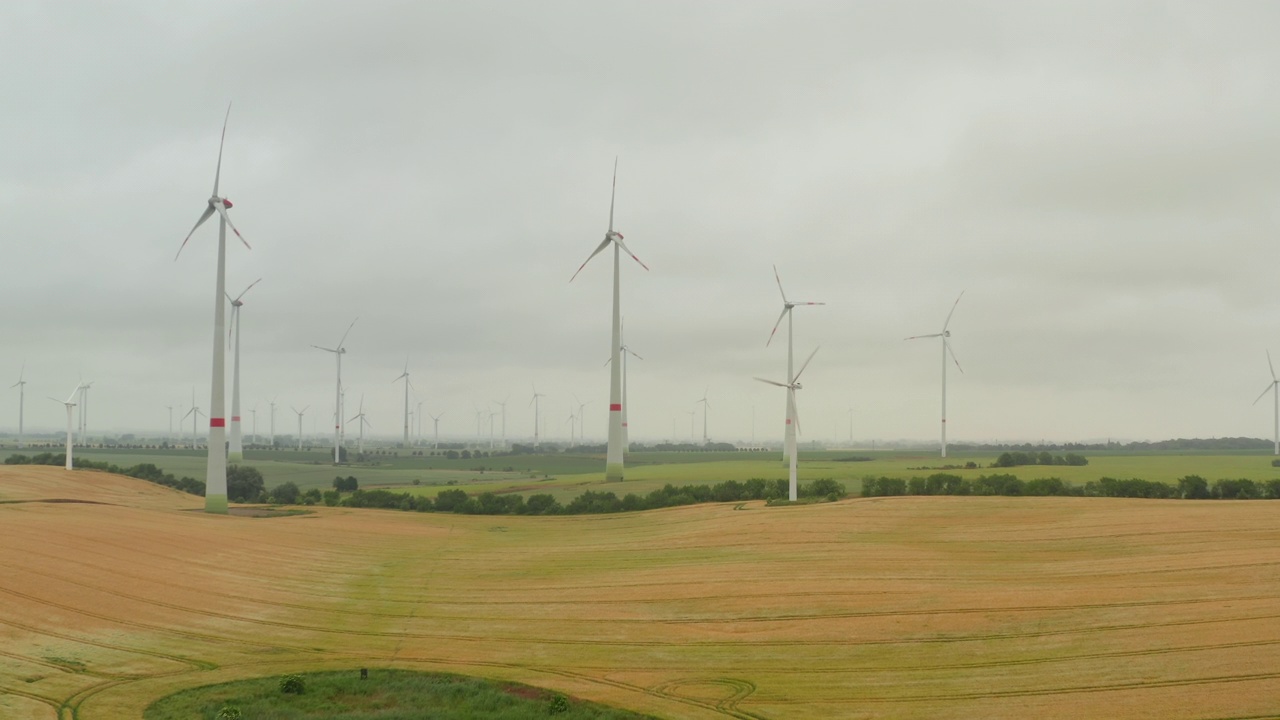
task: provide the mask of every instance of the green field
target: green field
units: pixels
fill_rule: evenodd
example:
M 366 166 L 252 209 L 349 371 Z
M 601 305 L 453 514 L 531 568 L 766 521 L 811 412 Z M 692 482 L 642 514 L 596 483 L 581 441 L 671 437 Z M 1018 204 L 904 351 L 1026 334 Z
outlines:
M 303 489 L 329 489 L 335 476 L 356 476 L 362 488 L 389 488 L 433 496 L 446 487 L 461 487 L 471 493 L 491 492 L 552 493 L 561 503 L 588 489 L 643 495 L 666 484 L 712 484 L 730 480 L 786 478 L 786 471 L 778 454 L 719 452 L 697 453 L 634 453 L 628 456 L 627 479 L 621 483 L 604 483 L 604 456 L 566 453 L 506 456 L 452 460 L 432 455 L 375 455 L 370 462 L 333 466 L 330 449 L 315 449 L 310 452 L 247 450 L 245 463 L 261 471 L 269 488 L 291 480 Z M 988 467 L 995 461 L 994 453 L 960 453 L 946 459 L 924 452 L 867 452 L 829 451 L 802 453 L 798 472 L 801 483 L 827 477 L 841 482 L 856 495 L 865 476 L 907 478 L 945 471 L 941 468 L 975 462 L 979 468 L 944 470 L 971 479 L 983 474 L 1008 473 L 1025 480 L 1055 476 L 1076 485 L 1106 477 L 1133 478 L 1171 483 L 1186 475 L 1199 475 L 1209 480 L 1246 478 L 1257 481 L 1280 478 L 1280 468 L 1271 467 L 1273 455 L 1261 453 L 1208 454 L 1159 454 L 1093 453 L 1087 466 L 1027 466 L 999 469 Z M 125 466 L 150 462 L 175 475 L 205 479 L 205 456 L 202 450 L 76 450 L 75 456 Z M 839 462 L 853 456 L 872 458 L 862 462 Z

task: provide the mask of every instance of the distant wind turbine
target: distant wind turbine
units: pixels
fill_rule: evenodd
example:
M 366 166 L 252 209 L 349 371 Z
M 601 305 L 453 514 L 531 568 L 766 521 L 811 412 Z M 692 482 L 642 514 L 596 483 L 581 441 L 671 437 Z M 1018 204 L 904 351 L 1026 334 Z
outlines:
M 709 436 L 708 438 L 707 412 L 709 408 L 709 401 L 707 395 L 709 389 L 709 385 L 704 391 L 703 397 L 694 403 L 703 405 L 703 434 L 702 441 L 705 446 L 708 442 Z
M 207 457 L 205 512 L 226 514 L 227 510 L 225 430 L 225 348 L 224 344 L 225 314 L 225 277 L 226 229 L 228 225 L 248 249 L 248 244 L 230 220 L 227 211 L 233 204 L 219 193 L 220 169 L 230 104 L 224 120 L 212 193 L 203 212 L 181 245 L 175 260 L 196 230 L 216 212 L 220 216 L 217 257 L 212 359 L 211 403 L 210 430 Z
M 530 405 L 534 406 L 535 412 L 534 443 L 535 450 L 539 444 L 540 410 L 540 404 L 539 399 L 546 395 L 538 393 L 534 385 L 534 392 L 532 396 Z
M 275 418 L 276 398 L 274 398 L 269 402 L 270 410 L 270 429 L 269 444 L 274 450 L 274 424 Z
M 623 235 L 613 230 L 617 161 L 615 157 L 608 230 L 603 240 L 574 275 L 575 279 L 588 262 L 612 243 L 613 249 L 613 287 L 610 400 L 605 481 L 610 482 L 623 481 L 624 447 L 622 424 L 622 413 L 623 409 L 620 350 L 622 346 L 620 320 L 620 251 L 624 251 L 643 268 L 649 269 L 624 243 Z
M 301 451 L 303 444 L 303 416 L 310 405 L 304 407 L 301 411 L 291 407 L 298 416 L 298 450 Z
M 405 384 L 404 389 L 404 430 L 402 447 L 409 447 L 410 412 L 409 397 L 409 393 L 411 386 L 410 375 L 408 369 L 408 362 L 406 361 L 404 372 L 391 382 L 394 383 L 403 379 Z
M 623 342 L 619 353 L 622 363 L 622 418 L 623 444 L 624 454 L 630 452 L 629 426 L 628 414 L 629 410 L 628 379 L 628 354 L 640 360 L 644 360 L 625 343 L 625 335 L 623 335 Z M 605 365 L 610 365 L 613 357 L 605 361 Z
M 443 412 L 439 415 L 431 415 L 434 423 L 434 442 L 433 449 L 438 449 L 438 438 L 439 440 L 438 426 L 440 419 L 445 413 Z
M 509 393 L 506 398 L 501 402 L 495 401 L 495 404 L 501 408 L 501 416 L 502 420 L 501 427 L 501 447 L 506 448 L 507 444 L 505 421 L 506 421 L 506 407 L 510 399 Z
M 773 385 L 786 388 L 788 397 L 787 405 L 791 415 L 790 419 L 798 432 L 799 428 L 798 410 L 795 398 L 795 391 L 802 389 L 799 379 L 804 370 L 818 350 L 816 347 L 790 381 L 786 383 L 782 383 L 757 377 L 754 379 Z M 788 455 L 789 461 L 789 497 L 790 501 L 796 501 L 798 496 L 797 469 L 797 451 L 795 434 L 791 434 L 789 441 Z
M 335 403 L 334 454 L 334 463 L 339 464 L 341 460 L 340 452 L 341 434 L 342 395 L 341 364 L 342 355 L 347 352 L 343 344 L 347 336 L 358 318 L 351 323 L 335 348 L 327 348 L 313 344 L 312 347 L 333 353 L 336 359 L 337 375 L 336 374 Z
M 89 389 L 93 386 L 93 382 L 81 384 L 79 390 L 80 394 L 79 417 L 79 442 L 82 447 L 87 447 L 87 398 Z
M 75 399 L 80 390 L 79 384 L 71 393 L 66 400 L 60 400 L 52 397 L 48 398 L 65 406 L 67 418 L 67 422 L 65 452 L 65 470 L 73 470 L 73 410 L 76 406 Z
M 203 411 L 194 405 L 182 419 L 184 419 L 188 416 L 192 417 L 193 430 L 192 431 L 192 448 L 194 449 L 197 444 L 197 426 L 199 417 L 203 415 L 207 417 Z
M 788 322 L 787 365 L 787 374 L 788 382 L 793 382 L 793 336 L 794 321 L 792 313 L 793 309 L 798 306 L 812 306 L 825 305 L 825 303 L 808 301 L 794 301 L 788 299 L 781 283 L 779 274 L 774 264 L 775 280 L 778 286 L 783 302 L 783 308 L 766 343 L 768 347 L 784 317 Z M 792 424 L 794 409 L 788 404 L 785 410 L 784 463 L 788 462 L 790 448 L 795 446 L 795 429 Z M 787 402 L 791 403 L 792 395 L 788 393 Z
M 949 344 L 950 333 L 948 329 L 950 321 L 960 300 L 965 292 L 962 291 L 955 302 L 945 321 L 941 333 L 908 337 L 906 340 L 923 339 L 938 337 L 942 339 L 942 374 L 941 397 L 941 457 L 947 457 L 946 420 L 946 392 L 947 360 L 948 354 L 955 363 L 957 368 L 963 373 L 962 369 Z
M 24 380 L 25 372 L 25 361 L 20 370 L 20 379 L 11 387 L 16 387 L 20 389 L 19 423 L 17 442 L 17 447 L 20 449 L 24 447 L 24 413 L 25 385 L 28 382 Z
M 363 443 L 364 427 L 371 424 L 367 419 L 363 409 L 363 394 L 361 397 L 358 414 L 349 419 L 349 422 L 359 419 L 359 431 L 358 450 L 359 454 L 363 455 L 364 449 Z
M 1278 379 L 1268 351 L 1267 354 L 1268 363 L 1272 378 L 1272 381 L 1253 403 L 1255 405 L 1269 392 L 1273 393 L 1274 405 L 1275 405 L 1274 454 L 1280 455 L 1280 391 L 1277 390 L 1277 385 L 1280 385 L 1280 379 Z
M 243 462 L 243 449 L 240 410 L 240 315 L 243 304 L 242 299 L 247 292 L 261 280 L 260 278 L 252 283 L 233 300 L 227 293 L 226 295 L 232 306 L 231 324 L 234 332 L 234 347 L 232 405 L 229 452 L 228 451 L 228 462 Z

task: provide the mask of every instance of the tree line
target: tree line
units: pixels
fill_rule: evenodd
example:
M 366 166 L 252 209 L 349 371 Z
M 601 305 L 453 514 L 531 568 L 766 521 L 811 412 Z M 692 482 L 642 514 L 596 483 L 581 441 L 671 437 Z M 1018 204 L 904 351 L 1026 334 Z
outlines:
M 865 497 L 916 495 L 1031 496 L 1054 496 L 1181 499 L 1280 499 L 1280 479 L 1255 482 L 1248 479 L 1220 479 L 1211 484 L 1199 475 L 1188 475 L 1171 484 L 1134 478 L 1120 479 L 1105 477 L 1079 485 L 1072 485 L 1058 478 L 1043 478 L 1025 481 L 1009 474 L 984 475 L 971 480 L 953 474 L 937 473 L 926 477 L 913 477 L 909 479 L 882 477 L 870 477 L 863 480 L 861 495 Z

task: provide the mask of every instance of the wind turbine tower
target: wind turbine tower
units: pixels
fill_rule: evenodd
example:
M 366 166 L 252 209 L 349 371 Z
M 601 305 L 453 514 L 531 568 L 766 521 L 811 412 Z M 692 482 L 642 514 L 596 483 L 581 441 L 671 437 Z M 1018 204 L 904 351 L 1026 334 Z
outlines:
M 227 512 L 225 429 L 225 278 L 226 228 L 229 227 L 248 249 L 248 244 L 230 220 L 227 211 L 233 204 L 219 194 L 220 169 L 230 104 L 224 120 L 212 193 L 203 212 L 179 248 L 178 255 L 197 229 L 216 212 L 220 216 L 215 291 L 215 307 L 213 335 L 210 430 L 207 457 L 205 512 L 223 514 Z
M 789 300 L 785 294 L 776 265 L 774 265 L 775 280 L 779 288 L 780 294 L 783 300 L 783 308 L 766 343 L 766 348 L 770 344 L 781 322 L 785 318 L 788 324 L 787 375 L 787 383 L 794 382 L 793 367 L 794 352 L 793 347 L 793 322 L 792 310 L 798 306 L 810 306 L 825 305 L 821 302 L 797 301 Z M 794 409 L 790 404 L 794 396 L 788 392 L 787 399 L 788 404 L 785 411 L 784 463 L 788 462 L 790 448 L 795 447 L 795 429 L 793 425 Z
M 947 361 L 948 354 L 955 363 L 958 370 L 963 371 L 949 344 L 950 333 L 948 329 L 950 321 L 960 300 L 965 292 L 962 291 L 955 302 L 945 321 L 941 333 L 908 337 L 907 340 L 941 337 L 942 344 L 941 421 L 941 457 L 947 457 L 946 393 Z
M 1280 390 L 1277 390 L 1277 385 L 1280 385 L 1280 379 L 1277 378 L 1275 370 L 1268 351 L 1267 354 L 1268 363 L 1272 378 L 1272 381 L 1253 403 L 1255 405 L 1269 392 L 1273 393 L 1273 398 L 1275 407 L 1274 414 L 1275 418 L 1274 435 L 1274 454 L 1280 457 Z
M 364 429 L 366 425 L 371 425 L 367 420 L 366 416 L 363 410 L 363 395 L 361 398 L 358 414 L 349 419 L 348 422 L 359 419 L 359 430 L 358 453 L 363 455 L 364 451 L 363 441 Z
M 24 447 L 24 412 L 25 384 L 28 382 L 24 380 L 25 372 L 25 363 L 23 364 L 20 371 L 20 379 L 10 388 L 15 387 L 19 388 L 20 394 L 19 417 L 19 424 L 17 442 L 17 447 L 20 449 Z
M 441 418 L 445 413 L 443 412 L 439 415 L 431 415 L 434 423 L 434 442 L 433 449 L 438 449 L 438 440 L 439 436 L 438 429 L 438 424 Z
M 303 416 L 310 405 L 306 406 L 300 411 L 295 408 L 292 408 L 298 416 L 298 451 L 302 451 L 303 441 Z
M 352 320 L 352 322 L 342 336 L 336 348 L 327 348 L 316 345 L 312 347 L 333 353 L 336 359 L 337 370 L 335 392 L 335 403 L 334 458 L 334 463 L 339 464 L 341 460 L 340 450 L 341 438 L 342 393 L 341 372 L 341 359 L 346 350 L 343 345 L 348 334 L 358 318 Z
M 782 383 L 757 377 L 754 379 L 773 385 L 786 388 L 788 396 L 788 408 L 791 414 L 790 418 L 798 432 L 799 426 L 798 411 L 794 395 L 796 390 L 803 389 L 798 379 L 817 351 L 816 347 L 792 379 L 787 383 Z M 791 434 L 789 441 L 788 455 L 789 461 L 789 499 L 794 502 L 798 497 L 797 464 L 797 452 L 795 434 Z
M 51 400 L 64 404 L 67 416 L 67 422 L 65 452 L 65 470 L 73 470 L 73 410 L 76 406 L 75 398 L 80 391 L 80 386 L 76 387 L 66 400 L 59 400 L 50 396 Z
M 393 383 L 403 379 L 405 384 L 404 389 L 404 432 L 403 436 L 402 447 L 409 447 L 410 410 L 409 399 L 409 393 L 411 386 L 410 376 L 408 371 L 406 362 L 405 368 L 403 374 L 392 381 Z
M 539 442 L 540 412 L 540 398 L 546 396 L 537 392 L 535 386 L 530 405 L 534 406 L 535 412 L 534 441 L 534 448 L 538 448 Z
M 648 267 L 625 245 L 623 235 L 613 230 L 617 160 L 615 159 L 608 229 L 603 240 L 572 277 L 570 283 L 590 260 L 612 244 L 613 248 L 613 288 L 610 387 L 610 402 L 608 428 L 608 440 L 605 478 L 606 482 L 619 482 L 623 480 L 624 462 L 624 446 L 622 424 L 622 392 L 620 351 L 622 346 L 620 304 L 620 252 L 624 251 L 647 271 Z
M 243 305 L 242 298 L 253 286 L 260 282 L 261 278 L 252 283 L 233 300 L 227 293 L 227 299 L 231 301 L 232 311 L 231 323 L 233 327 L 234 337 L 233 381 L 232 396 L 232 410 L 228 462 L 243 462 L 243 449 L 240 410 L 240 312 Z
M 703 405 L 703 432 L 702 439 L 704 447 L 709 442 L 707 418 L 707 412 L 709 408 L 709 401 L 707 395 L 709 388 L 708 386 L 704 391 L 703 397 L 694 403 Z

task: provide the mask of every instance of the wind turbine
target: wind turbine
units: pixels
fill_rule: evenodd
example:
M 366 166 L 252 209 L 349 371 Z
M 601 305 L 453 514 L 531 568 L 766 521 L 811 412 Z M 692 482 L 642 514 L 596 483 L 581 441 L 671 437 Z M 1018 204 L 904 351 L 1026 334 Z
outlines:
M 82 383 L 79 388 L 80 397 L 79 416 L 79 442 L 82 447 L 87 447 L 87 394 L 93 383 Z
M 358 414 L 349 419 L 348 422 L 359 419 L 359 431 L 358 450 L 359 454 L 363 455 L 363 432 L 366 425 L 372 426 L 367 420 L 363 409 L 363 394 L 361 397 Z
M 779 288 L 780 294 L 783 300 L 783 308 L 774 326 L 766 345 L 768 347 L 783 319 L 787 319 L 788 327 L 787 372 L 788 382 L 792 382 L 794 378 L 793 373 L 793 327 L 794 323 L 792 313 L 793 308 L 800 306 L 810 306 L 825 305 L 825 303 L 819 302 L 789 300 L 785 294 L 776 265 L 773 265 L 775 280 Z M 784 443 L 784 463 L 788 462 L 788 448 L 795 447 L 795 429 L 792 425 L 792 419 L 794 415 L 794 409 L 788 404 L 786 412 Z M 788 394 L 788 403 L 792 397 Z
M 227 211 L 233 204 L 219 193 L 220 169 L 230 108 L 229 104 L 224 120 L 212 193 L 203 212 L 179 248 L 175 261 L 195 231 L 216 212 L 219 216 L 219 227 L 215 295 L 215 306 L 213 336 L 210 430 L 207 457 L 205 512 L 226 514 L 227 509 L 225 430 L 225 351 L 224 340 L 225 316 L 225 277 L 226 229 L 229 225 L 235 234 L 249 249 L 248 244 L 230 220 Z
M 11 387 L 18 387 L 20 391 L 19 424 L 17 443 L 17 447 L 20 449 L 24 447 L 23 439 L 24 431 L 24 409 L 25 387 L 26 382 L 24 378 L 25 374 L 25 361 L 20 370 L 20 379 Z
M 796 404 L 795 395 L 796 390 L 802 389 L 799 379 L 804 370 L 817 352 L 818 348 L 815 348 L 796 373 L 787 383 L 782 383 L 757 377 L 756 380 L 787 389 L 788 400 L 787 404 L 789 415 L 788 420 L 790 425 L 794 426 L 799 431 L 798 409 Z M 790 501 L 796 501 L 798 496 L 797 471 L 797 451 L 795 434 L 790 434 L 788 442 L 790 446 L 787 450 L 789 459 L 789 497 Z
M 438 449 L 438 439 L 439 435 L 438 430 L 438 424 L 440 419 L 445 413 L 443 412 L 439 415 L 431 415 L 434 423 L 434 442 L 433 449 Z
M 411 383 L 406 361 L 404 372 L 391 382 L 394 383 L 402 379 L 405 381 L 404 394 L 404 431 L 402 447 L 409 447 L 410 410 L 409 401 L 409 391 L 411 387 Z
M 605 481 L 614 482 L 623 481 L 624 447 L 622 424 L 622 413 L 623 409 L 622 394 L 620 350 L 622 345 L 620 319 L 620 251 L 624 251 L 647 271 L 648 267 L 626 247 L 622 234 L 614 231 L 613 227 L 617 161 L 615 157 L 608 229 L 603 240 L 573 276 L 572 281 L 588 262 L 612 243 L 613 249 L 613 287 L 610 400 Z
M 507 447 L 505 421 L 505 415 L 507 403 L 509 402 L 510 394 L 508 394 L 506 398 L 502 402 L 494 401 L 494 404 L 498 405 L 501 409 L 501 416 L 502 420 L 501 427 L 501 447 L 505 449 Z
M 258 445 L 259 441 L 256 428 L 256 422 L 257 402 L 254 406 L 250 411 L 253 418 L 253 425 L 252 423 L 253 431 L 253 436 L 252 440 L 253 444 Z
M 193 449 L 195 449 L 197 442 L 197 425 L 199 417 L 204 414 L 203 411 L 193 405 L 193 406 L 182 419 L 185 420 L 186 416 L 191 416 L 193 425 L 192 444 Z
M 269 402 L 270 410 L 270 431 L 269 444 L 274 450 L 274 426 L 276 403 L 274 398 Z
M 535 450 L 539 444 L 539 416 L 540 404 L 539 399 L 546 396 L 536 391 L 536 386 L 534 386 L 534 392 L 530 403 L 535 409 L 534 445 Z
M 340 452 L 341 434 L 342 394 L 341 371 L 341 356 L 346 353 L 343 343 L 358 318 L 351 323 L 335 348 L 327 348 L 313 344 L 312 347 L 333 353 L 336 359 L 337 375 L 335 391 L 335 415 L 334 450 L 334 463 L 339 464 L 341 459 Z
M 703 442 L 704 446 L 708 443 L 707 420 L 707 411 L 709 408 L 709 401 L 707 395 L 709 389 L 709 385 L 704 391 L 704 394 L 702 398 L 695 402 L 695 405 L 699 404 L 703 404 Z
M 232 411 L 228 462 L 243 462 L 243 451 L 240 410 L 240 313 L 243 303 L 241 299 L 253 286 L 260 282 L 260 278 L 252 283 L 233 300 L 227 293 L 226 298 L 231 301 L 232 311 L 231 323 L 234 329 L 234 347 L 232 403 Z
M 578 430 L 579 444 L 584 443 L 584 434 L 585 426 L 584 422 L 585 412 L 585 405 L 589 403 L 582 402 L 574 393 L 574 397 L 578 404 L 578 409 L 576 417 L 578 425 Z M 625 438 L 625 421 L 624 423 L 624 440 Z M 625 392 L 624 394 L 624 409 L 625 407 Z M 623 414 L 625 419 L 625 409 Z M 624 377 L 625 380 L 625 372 Z M 625 390 L 625 382 L 624 387 Z
M 421 445 L 422 420 L 423 414 L 422 407 L 424 403 L 419 400 L 416 406 L 416 413 L 414 417 L 414 423 L 416 430 L 414 444 L 416 447 Z M 416 392 L 415 393 L 415 400 L 417 399 Z
M 66 400 L 59 400 L 50 396 L 51 400 L 64 404 L 67 416 L 67 423 L 65 453 L 65 470 L 73 470 L 73 456 L 72 452 L 73 440 L 73 431 L 72 424 L 73 409 L 76 405 L 75 399 L 80 390 L 79 384 L 71 393 Z
M 1268 392 L 1272 392 L 1275 406 L 1274 454 L 1280 455 L 1280 391 L 1277 391 L 1277 385 L 1280 385 L 1280 378 L 1278 380 L 1268 350 L 1267 355 L 1268 363 L 1272 378 L 1272 381 L 1253 403 L 1254 405 L 1265 396 Z
M 947 358 L 949 354 L 959 370 L 964 373 L 949 344 L 950 333 L 948 329 L 949 323 L 964 292 L 962 291 L 955 302 L 945 321 L 941 333 L 909 337 L 905 340 L 922 339 L 940 337 L 942 341 L 942 374 L 941 397 L 941 457 L 947 457 L 946 424 L 946 392 Z
M 570 448 L 574 448 L 574 424 L 578 417 L 571 411 L 566 421 L 570 428 Z
M 301 451 L 303 443 L 303 416 L 310 405 L 304 407 L 301 411 L 291 407 L 298 416 L 298 450 Z
M 629 409 L 628 390 L 628 363 L 627 354 L 643 361 L 643 358 L 633 351 L 625 342 L 625 337 L 619 353 L 622 363 L 622 425 L 624 453 L 628 453 L 630 449 L 628 413 Z M 612 357 L 606 361 L 605 365 L 609 365 L 612 361 Z
M 166 406 L 169 412 L 169 423 L 166 441 L 168 445 L 172 446 L 173 442 L 172 436 L 173 434 L 173 412 L 174 406 Z

